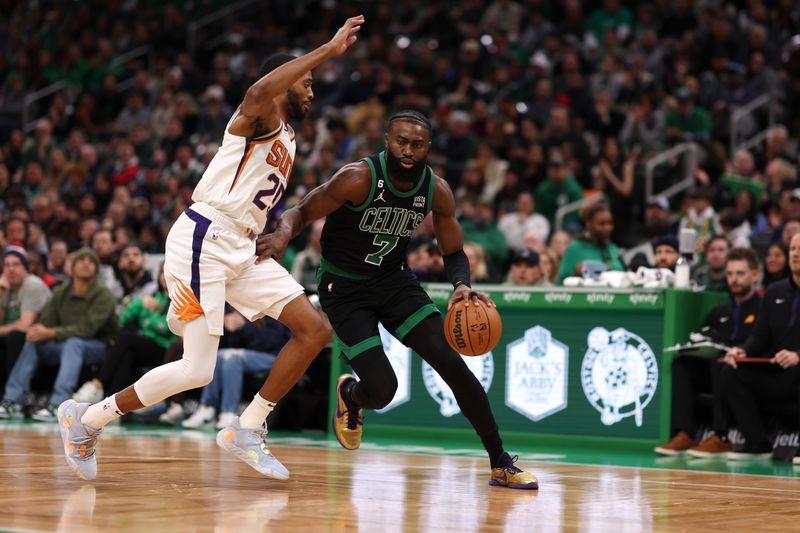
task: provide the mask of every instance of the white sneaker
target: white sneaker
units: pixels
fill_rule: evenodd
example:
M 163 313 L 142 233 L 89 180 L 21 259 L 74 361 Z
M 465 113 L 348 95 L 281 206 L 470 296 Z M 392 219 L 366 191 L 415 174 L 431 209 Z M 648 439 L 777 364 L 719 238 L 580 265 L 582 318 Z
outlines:
M 213 423 L 216 417 L 216 409 L 210 406 L 206 406 L 201 404 L 195 412 L 188 418 L 181 423 L 181 426 L 185 428 L 194 429 Z
M 183 419 L 185 415 L 185 411 L 183 407 L 180 403 L 175 402 L 170 404 L 170 405 L 166 412 L 159 416 L 159 422 L 165 424 L 172 425 L 176 424 Z
M 102 388 L 97 386 L 91 381 L 86 381 L 73 395 L 72 399 L 79 403 L 88 403 L 93 404 L 102 401 L 104 397 L 104 392 Z
M 230 426 L 237 417 L 236 413 L 230 412 L 222 412 L 219 416 L 216 426 L 217 429 L 223 429 L 226 427 Z
M 47 406 L 38 410 L 32 414 L 32 418 L 37 421 L 50 422 L 57 420 L 57 407 L 53 406 Z

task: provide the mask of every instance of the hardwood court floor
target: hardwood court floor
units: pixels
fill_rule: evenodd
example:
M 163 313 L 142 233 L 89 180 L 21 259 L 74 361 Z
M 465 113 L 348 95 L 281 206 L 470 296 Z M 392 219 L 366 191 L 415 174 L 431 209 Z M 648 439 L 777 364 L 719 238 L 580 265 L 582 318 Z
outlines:
M 55 426 L 0 426 L 0 530 L 14 531 L 111 532 L 127 531 L 226 532 L 262 531 L 323 532 L 432 532 L 631 531 L 797 531 L 800 520 L 800 478 L 567 463 L 525 461 L 525 465 L 540 477 L 540 491 L 517 491 L 487 486 L 486 460 L 472 457 L 422 455 L 368 450 L 353 452 L 321 447 L 273 446 L 273 451 L 291 471 L 293 478 L 285 483 L 264 478 L 239 461 L 222 454 L 213 441 L 213 433 L 194 433 L 197 438 L 159 438 L 105 434 L 99 447 L 99 477 L 93 482 L 82 482 L 67 469 Z

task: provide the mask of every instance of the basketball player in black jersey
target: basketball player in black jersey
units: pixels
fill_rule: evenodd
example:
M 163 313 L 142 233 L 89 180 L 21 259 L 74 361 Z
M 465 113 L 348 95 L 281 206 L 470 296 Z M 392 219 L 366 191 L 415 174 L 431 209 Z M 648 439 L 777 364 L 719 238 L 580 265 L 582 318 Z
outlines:
M 462 359 L 446 342 L 440 314 L 414 276 L 405 266 L 406 249 L 411 235 L 428 213 L 432 212 L 435 231 L 444 260 L 446 274 L 455 288 L 448 306 L 460 300 L 475 304 L 479 299 L 490 305 L 494 305 L 487 297 L 471 289 L 469 263 L 463 251 L 463 233 L 455 217 L 454 195 L 446 181 L 436 176 L 425 162 L 430 145 L 431 125 L 426 116 L 414 111 L 402 111 L 389 118 L 385 151 L 345 166 L 329 181 L 312 191 L 294 207 L 280 217 L 275 232 L 258 239 L 256 250 L 260 260 L 270 257 L 280 258 L 292 238 L 313 221 L 327 216 L 321 239 L 322 255 L 317 279 L 322 307 L 328 316 L 346 357 L 360 380 L 348 374 L 339 378 L 337 389 L 338 403 L 332 426 L 338 440 L 347 449 L 359 448 L 362 431 L 362 409 L 379 409 L 391 402 L 397 387 L 397 380 L 379 337 L 378 322 L 431 365 L 453 391 L 459 406 L 480 437 L 490 457 L 491 469 L 490 484 L 522 489 L 538 489 L 536 476 L 515 467 L 513 458 L 505 451 L 485 391 Z

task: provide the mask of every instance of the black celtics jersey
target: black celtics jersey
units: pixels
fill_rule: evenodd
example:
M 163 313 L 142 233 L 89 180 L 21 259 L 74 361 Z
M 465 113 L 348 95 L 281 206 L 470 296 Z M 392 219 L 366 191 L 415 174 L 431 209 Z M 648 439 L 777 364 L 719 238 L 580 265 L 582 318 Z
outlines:
M 398 270 L 404 263 L 407 245 L 413 232 L 431 209 L 435 176 L 430 167 L 426 166 L 417 184 L 409 191 L 398 191 L 388 178 L 385 152 L 362 159 L 370 168 L 372 181 L 370 193 L 360 205 L 345 204 L 327 216 L 321 237 L 322 259 L 320 265 L 321 269 L 343 277 L 362 279 L 373 277 L 381 273 Z

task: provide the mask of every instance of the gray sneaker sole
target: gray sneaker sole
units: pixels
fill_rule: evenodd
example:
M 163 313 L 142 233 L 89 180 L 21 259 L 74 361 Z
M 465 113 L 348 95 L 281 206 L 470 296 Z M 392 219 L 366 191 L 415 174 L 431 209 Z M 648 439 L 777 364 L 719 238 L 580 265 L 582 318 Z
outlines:
M 258 472 L 267 477 L 279 480 L 288 480 L 289 476 L 276 471 L 270 468 L 262 468 L 258 465 L 253 463 L 245 451 L 224 439 L 223 434 L 227 429 L 227 428 L 221 430 L 217 433 L 216 440 L 217 445 L 226 451 L 232 454 Z

